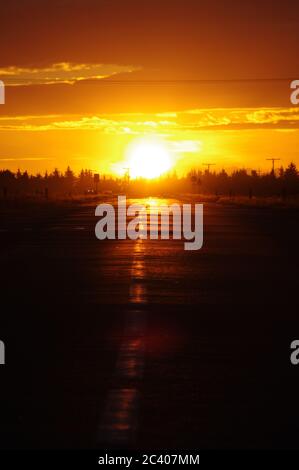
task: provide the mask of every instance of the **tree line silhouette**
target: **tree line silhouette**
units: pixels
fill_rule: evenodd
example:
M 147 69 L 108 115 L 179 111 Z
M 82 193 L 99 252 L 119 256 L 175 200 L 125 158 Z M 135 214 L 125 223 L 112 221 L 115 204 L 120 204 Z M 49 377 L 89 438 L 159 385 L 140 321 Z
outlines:
M 273 170 L 269 173 L 261 173 L 255 170 L 249 172 L 245 169 L 240 169 L 232 172 L 230 175 L 223 169 L 218 173 L 214 172 L 193 170 L 189 173 L 189 177 L 194 185 L 199 189 L 199 192 L 218 195 L 227 195 L 231 196 L 246 195 L 250 197 L 257 196 L 280 196 L 284 198 L 288 195 L 295 195 L 299 194 L 299 173 L 295 164 L 292 161 L 285 170 L 282 166 L 276 174 Z
M 174 171 L 155 180 L 135 179 L 131 181 L 127 173 L 124 177 L 117 177 L 101 175 L 98 183 L 93 171 L 86 169 L 76 175 L 69 166 L 64 173 L 56 169 L 51 173 L 31 175 L 26 171 L 22 172 L 19 170 L 15 173 L 9 170 L 0 170 L 0 193 L 2 197 L 32 195 L 48 198 L 53 195 L 68 195 L 93 194 L 99 192 L 116 192 L 127 191 L 139 194 L 145 194 L 150 192 L 162 194 L 167 193 L 190 193 L 212 194 L 216 196 L 247 196 L 251 198 L 255 196 L 278 196 L 284 198 L 288 196 L 299 194 L 299 173 L 295 164 L 291 162 L 286 169 L 282 167 L 276 172 L 263 173 L 253 170 L 239 169 L 229 174 L 223 169 L 218 172 L 193 168 L 185 177 L 178 177 Z

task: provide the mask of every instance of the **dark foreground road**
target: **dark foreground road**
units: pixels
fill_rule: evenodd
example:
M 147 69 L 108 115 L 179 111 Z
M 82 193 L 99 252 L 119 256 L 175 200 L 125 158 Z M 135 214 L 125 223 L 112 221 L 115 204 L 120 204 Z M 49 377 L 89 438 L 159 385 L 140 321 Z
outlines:
M 299 368 L 290 364 L 290 342 L 299 337 L 298 302 L 298 243 L 299 225 L 298 212 L 288 210 L 243 208 L 205 204 L 204 209 L 204 248 L 197 252 L 185 252 L 181 241 L 97 241 L 94 234 L 94 204 L 66 208 L 44 208 L 44 217 L 25 209 L 2 216 L 0 225 L 1 293 L 0 339 L 5 342 L 7 364 L 1 367 L 0 444 L 2 448 L 108 447 L 151 448 L 250 448 L 299 447 Z

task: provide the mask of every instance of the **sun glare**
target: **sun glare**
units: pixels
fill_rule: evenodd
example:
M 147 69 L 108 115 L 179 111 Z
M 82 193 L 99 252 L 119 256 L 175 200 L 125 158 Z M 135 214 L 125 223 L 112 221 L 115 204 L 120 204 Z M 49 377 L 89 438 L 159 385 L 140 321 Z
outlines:
M 130 171 L 131 178 L 137 178 L 139 177 L 151 179 L 156 178 L 170 170 L 172 163 L 170 155 L 164 144 L 161 142 L 143 140 L 135 142 L 128 147 L 128 164 Z

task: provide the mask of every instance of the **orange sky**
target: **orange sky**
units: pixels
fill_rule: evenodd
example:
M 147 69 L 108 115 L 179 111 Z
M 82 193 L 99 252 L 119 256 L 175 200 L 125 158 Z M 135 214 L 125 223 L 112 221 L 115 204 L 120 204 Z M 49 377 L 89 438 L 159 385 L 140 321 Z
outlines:
M 299 164 L 299 107 L 290 104 L 290 80 L 298 78 L 299 58 L 295 48 L 299 38 L 299 6 L 292 1 L 255 0 L 239 2 L 232 1 L 146 1 L 66 0 L 62 1 L 13 0 L 1 6 L 0 51 L 0 77 L 6 85 L 6 103 L 0 106 L 0 167 L 36 171 L 52 170 L 56 166 L 62 169 L 69 164 L 77 171 L 83 167 L 110 173 L 124 162 L 127 147 L 133 139 L 153 135 L 163 140 L 179 173 L 208 160 L 228 169 L 239 167 L 266 169 L 270 165 L 264 158 L 277 156 L 285 166 L 292 160 Z

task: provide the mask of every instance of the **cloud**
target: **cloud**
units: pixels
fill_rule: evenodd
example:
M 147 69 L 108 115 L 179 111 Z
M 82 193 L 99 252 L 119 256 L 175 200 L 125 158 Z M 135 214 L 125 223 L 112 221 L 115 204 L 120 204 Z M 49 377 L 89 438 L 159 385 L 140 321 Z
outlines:
M 80 64 L 65 62 L 59 62 L 43 68 L 37 67 L 31 68 L 27 68 L 12 66 L 0 68 L 0 76 L 7 86 L 51 85 L 54 84 L 73 84 L 79 81 L 86 80 L 98 80 L 114 76 L 114 75 L 122 73 L 130 73 L 141 69 L 140 68 L 132 66 L 109 64 Z
M 203 128 L 207 129 L 220 128 L 224 129 L 255 128 L 271 127 L 276 128 L 290 126 L 298 128 L 299 118 L 299 107 L 285 108 L 234 108 L 196 109 L 184 111 L 180 114 L 182 126 L 197 129 Z
M 154 134 L 162 136 L 174 136 L 179 132 L 193 132 L 223 130 L 227 131 L 253 129 L 258 129 L 295 130 L 299 128 L 299 108 L 264 108 L 198 109 L 190 110 L 169 114 L 166 120 L 166 114 L 133 114 L 106 114 L 94 116 L 70 115 L 14 116 L 0 116 L 0 131 L 51 131 L 94 130 L 108 134 L 120 135 L 125 134 L 141 135 L 146 134 Z M 191 144 L 186 142 L 185 148 L 187 152 Z
M 40 131 L 63 130 L 95 130 L 102 131 L 107 134 L 129 134 L 158 133 L 163 131 L 166 126 L 171 127 L 177 124 L 163 120 L 161 121 L 143 119 L 143 120 L 131 118 L 129 114 L 125 120 L 123 116 L 112 115 L 94 116 L 64 116 L 50 115 L 43 116 L 18 116 L 0 117 L 0 131 Z
M 277 108 L 261 109 L 251 112 L 246 115 L 248 121 L 257 124 L 271 124 L 290 123 L 297 124 L 299 120 L 299 108 Z

